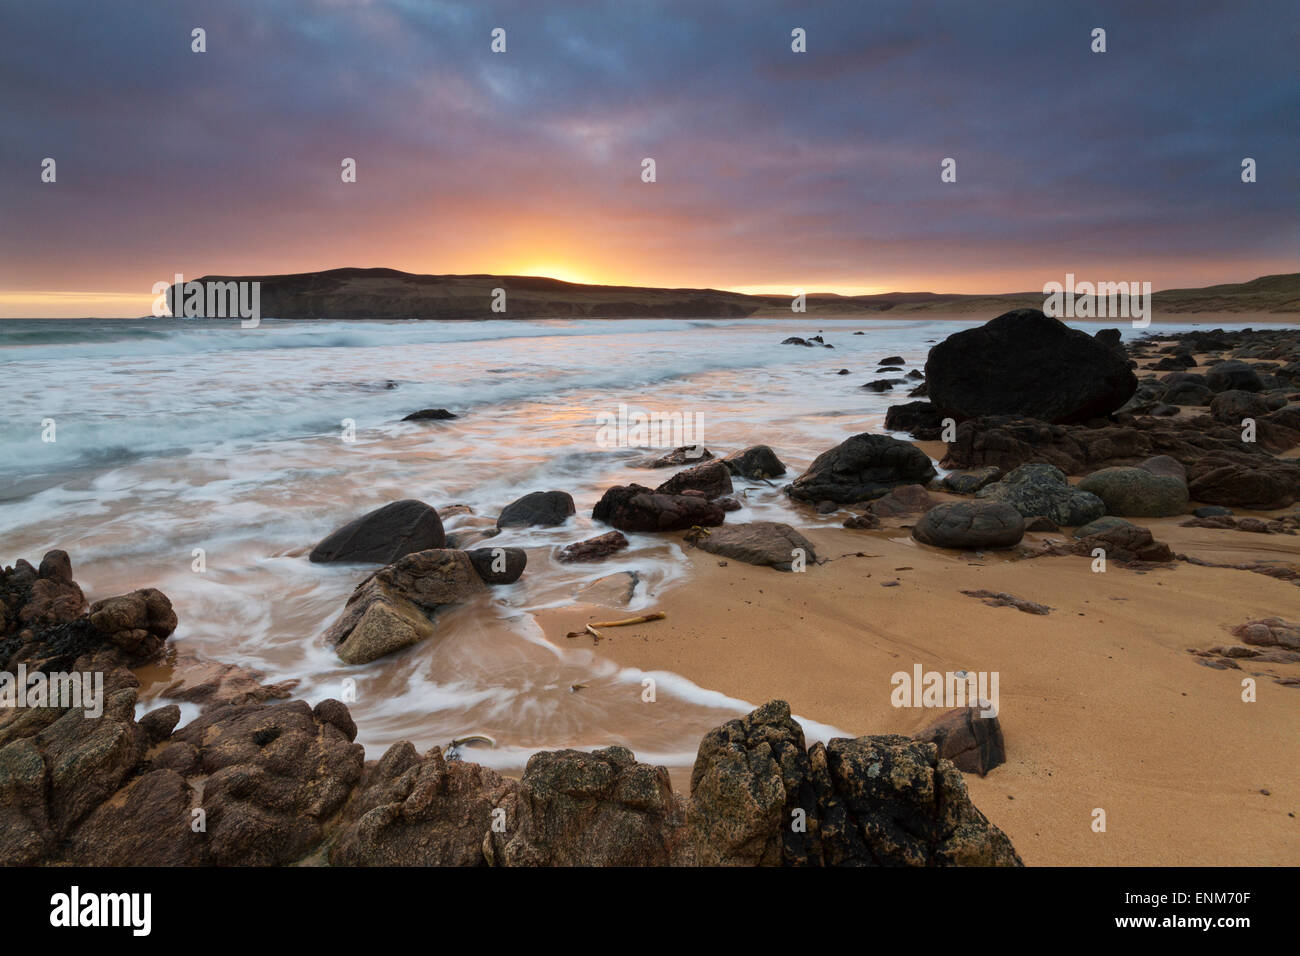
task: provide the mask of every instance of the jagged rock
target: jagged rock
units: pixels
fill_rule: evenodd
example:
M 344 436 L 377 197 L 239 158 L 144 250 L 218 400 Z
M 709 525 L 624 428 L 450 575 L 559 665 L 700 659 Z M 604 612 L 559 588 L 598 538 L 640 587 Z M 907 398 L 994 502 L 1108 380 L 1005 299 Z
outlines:
M 998 481 L 984 487 L 977 492 L 977 498 L 1002 501 L 1012 506 L 1024 517 L 1043 515 L 1062 526 L 1077 526 L 1096 519 L 1104 513 L 1104 504 L 1096 495 L 1070 487 L 1061 469 L 1045 464 L 1031 464 L 1020 466 Z
M 568 545 L 558 553 L 557 560 L 564 563 L 587 562 L 601 560 L 629 546 L 627 538 L 620 531 L 612 531 L 605 534 Z
M 710 527 L 723 524 L 725 516 L 722 506 L 701 496 L 660 494 L 640 485 L 633 484 L 626 486 L 616 486 L 607 490 L 593 510 L 593 518 L 624 531 L 647 532 L 684 530 L 695 526 Z
M 733 489 L 730 469 L 721 461 L 714 460 L 695 466 L 674 475 L 655 489 L 655 494 L 672 495 L 680 495 L 691 490 L 701 492 L 709 499 L 717 498 L 732 493 Z
M 966 549 L 1005 548 L 1019 543 L 1025 533 L 1025 519 L 1015 508 L 1006 503 L 993 501 L 965 501 L 940 504 L 928 511 L 912 529 L 912 536 L 921 543 L 938 547 Z
M 179 722 L 181 715 L 180 707 L 176 704 L 171 704 L 151 711 L 143 715 L 138 722 L 140 727 L 145 733 L 148 743 L 152 745 L 162 742 L 169 737 Z
M 880 528 L 880 519 L 872 513 L 868 512 L 867 513 L 851 515 L 842 522 L 842 526 L 848 529 L 861 530 L 872 530 Z
M 879 498 L 899 484 L 926 484 L 936 473 L 928 456 L 915 446 L 888 436 L 863 433 L 852 437 L 817 457 L 805 473 L 799 476 L 787 489 L 790 496 L 798 500 L 815 503 L 826 500 L 838 503 L 853 503 Z
M 753 480 L 769 479 L 785 474 L 787 468 L 768 445 L 755 445 L 727 456 L 722 461 L 734 475 Z
M 996 715 L 983 716 L 980 707 L 968 706 L 953 709 L 941 715 L 919 732 L 913 735 L 914 739 L 935 744 L 939 758 L 949 759 L 962 771 L 985 776 L 988 771 L 1004 763 L 1006 759 L 1003 733 Z
M 1265 397 L 1257 392 L 1233 389 L 1217 393 L 1210 402 L 1210 413 L 1215 420 L 1231 425 L 1240 426 L 1245 419 L 1250 418 L 1258 419 L 1268 414 L 1271 409 Z
M 477 764 L 446 760 L 437 746 L 422 758 L 408 741 L 394 744 L 373 767 L 367 769 L 345 814 L 345 825 L 329 852 L 332 866 L 483 866 L 483 841 L 491 826 L 493 807 L 518 785 Z
M 535 753 L 528 761 L 521 782 L 496 802 L 505 812 L 505 833 L 489 829 L 483 840 L 483 852 L 489 864 L 499 866 L 661 866 L 679 862 L 685 835 L 685 809 L 674 795 L 666 769 L 638 763 L 632 753 L 623 747 L 610 747 L 590 753 L 569 750 Z
M 413 499 L 406 499 L 391 503 L 355 519 L 322 540 L 310 553 L 309 559 L 314 562 L 391 563 L 411 553 L 444 547 L 445 533 L 437 511 L 423 502 Z
M 487 548 L 473 549 L 466 552 L 475 570 L 486 584 L 502 585 L 515 583 L 522 576 L 527 564 L 527 554 L 522 548 Z
M 438 549 L 411 554 L 371 575 L 354 590 L 339 618 L 326 634 L 326 640 L 336 647 L 341 660 L 353 664 L 365 663 L 418 642 L 433 634 L 435 626 L 428 616 L 442 606 L 466 600 L 486 588 L 468 554 L 462 551 Z
M 497 527 L 501 528 L 538 526 L 543 527 L 551 527 L 563 524 L 568 518 L 577 512 L 572 497 L 566 492 L 560 491 L 530 492 L 506 506 L 497 520 Z
M 821 860 L 818 808 L 802 728 L 793 720 L 787 702 L 776 700 L 707 733 L 701 742 L 692 773 L 689 824 L 697 862 L 701 866 L 817 865 Z M 795 810 L 802 810 L 807 823 L 806 832 L 795 831 L 790 824 Z
M 796 559 L 803 566 L 815 564 L 817 559 L 814 547 L 805 537 L 788 525 L 774 522 L 761 521 L 749 523 L 727 525 L 714 529 L 688 533 L 686 538 L 701 550 L 754 565 L 769 566 L 782 571 L 790 571 Z
M 980 327 L 957 332 L 932 348 L 924 368 L 930 400 L 942 411 L 960 419 L 992 415 L 1024 415 L 1050 422 L 1077 422 L 1103 416 L 1119 408 L 1134 392 L 1138 383 L 1124 356 L 1091 336 L 1071 328 L 1035 309 L 1009 311 Z
M 86 866 L 209 866 L 206 834 L 193 829 L 193 810 L 199 803 L 196 791 L 184 777 L 170 769 L 156 769 L 137 777 L 92 812 L 70 835 L 64 858 L 66 862 Z
M 123 595 L 99 601 L 91 606 L 88 613 L 90 625 L 108 641 L 120 649 L 129 663 L 137 664 L 156 660 L 162 653 L 165 642 L 175 630 L 178 622 L 170 601 L 162 592 L 152 588 L 146 588 Z
M 260 672 L 242 665 L 203 660 L 182 651 L 177 654 L 169 681 L 157 693 L 157 697 L 196 703 L 206 707 L 262 702 L 274 699 L 287 699 L 299 682 L 295 679 L 269 684 L 263 682 L 264 675 Z
M 1048 606 L 1027 600 L 1018 596 L 1005 592 L 995 592 L 984 589 L 976 590 L 962 590 L 961 594 L 981 599 L 984 604 L 993 607 L 1012 607 L 1022 612 L 1037 615 L 1048 615 L 1052 609 Z

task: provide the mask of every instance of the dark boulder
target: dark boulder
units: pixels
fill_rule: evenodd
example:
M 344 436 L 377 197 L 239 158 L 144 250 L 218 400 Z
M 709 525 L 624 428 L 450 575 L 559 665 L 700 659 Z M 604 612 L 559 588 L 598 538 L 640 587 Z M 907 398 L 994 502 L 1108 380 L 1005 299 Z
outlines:
M 991 501 L 964 501 L 940 504 L 928 511 L 912 529 L 912 536 L 921 543 L 938 547 L 963 549 L 1007 548 L 1019 543 L 1025 533 L 1025 518 L 1010 504 Z
M 937 747 L 939 757 L 951 760 L 960 770 L 983 777 L 990 770 L 1004 763 L 1006 759 L 1003 733 L 996 715 L 983 716 L 980 707 L 971 706 L 953 709 L 943 714 L 922 730 L 913 735 L 914 739 L 932 743 Z
M 661 494 L 642 486 L 633 484 L 609 488 L 593 509 L 593 518 L 623 531 L 640 532 L 655 532 L 683 530 L 696 526 L 707 527 L 721 525 L 725 517 L 722 506 L 702 496 Z
M 915 446 L 888 436 L 863 433 L 852 437 L 817 457 L 805 472 L 788 487 L 788 494 L 797 500 L 814 503 L 828 500 L 837 503 L 851 503 L 879 498 L 899 484 L 926 484 L 937 474 L 927 455 Z
M 588 562 L 601 560 L 629 546 L 627 538 L 620 531 L 612 531 L 601 535 L 568 545 L 558 553 L 557 560 L 563 563 Z
M 723 462 L 730 470 L 733 475 L 753 480 L 767 479 L 784 475 L 787 468 L 768 445 L 755 445 L 724 457 Z
M 1237 360 L 1228 360 L 1214 365 L 1206 372 L 1206 384 L 1214 392 L 1237 390 L 1251 392 L 1261 391 L 1263 387 L 1259 374 L 1250 364 Z
M 1036 310 L 1022 309 L 1006 313 L 983 326 L 953 334 L 930 350 L 925 369 L 930 399 L 940 409 L 960 419 L 992 415 L 1022 415 L 1050 422 L 1078 422 L 1104 416 L 1122 406 L 1136 390 L 1137 380 L 1123 355 L 1100 341 Z
M 446 409 L 438 408 L 424 409 L 408 414 L 401 421 L 451 420 L 459 417 Z
M 410 553 L 445 546 L 445 534 L 442 523 L 435 509 L 416 499 L 406 499 L 391 503 L 355 519 L 322 540 L 310 553 L 311 562 L 348 562 L 388 564 Z
M 689 491 L 698 491 L 704 494 L 706 498 L 717 498 L 731 493 L 733 489 L 730 469 L 721 461 L 714 460 L 693 467 L 677 473 L 655 489 L 656 494 L 679 495 Z
M 540 526 L 538 527 L 551 527 L 563 524 L 568 518 L 577 512 L 572 497 L 565 491 L 540 491 L 527 494 L 506 506 L 497 520 L 497 528 Z
M 527 565 L 527 554 L 523 549 L 512 547 L 497 547 L 472 549 L 466 552 L 477 573 L 485 583 L 499 585 L 514 583 L 520 578 Z

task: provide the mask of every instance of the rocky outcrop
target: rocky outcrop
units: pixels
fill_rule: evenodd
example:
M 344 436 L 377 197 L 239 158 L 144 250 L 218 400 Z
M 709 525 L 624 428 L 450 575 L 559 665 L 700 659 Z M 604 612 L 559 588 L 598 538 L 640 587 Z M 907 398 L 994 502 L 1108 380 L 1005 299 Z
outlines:
M 681 861 L 685 834 L 685 813 L 681 800 L 674 795 L 666 769 L 636 762 L 634 755 L 624 747 L 611 747 L 591 753 L 570 750 L 535 753 L 529 760 L 517 788 L 509 789 L 496 803 L 504 811 L 503 828 L 487 830 L 482 842 L 483 853 L 490 866 L 665 866 Z
M 593 509 L 593 518 L 623 531 L 634 532 L 655 532 L 684 530 L 695 526 L 710 527 L 721 525 L 725 517 L 723 507 L 701 495 L 674 495 L 658 493 L 639 484 L 609 488 Z
M 506 506 L 497 520 L 497 527 L 501 529 L 519 527 L 553 527 L 563 524 L 568 518 L 577 512 L 572 498 L 567 492 L 559 491 L 531 492 Z
M 930 400 L 938 410 L 960 419 L 994 415 L 1019 415 L 1056 423 L 1080 422 L 1106 415 L 1121 407 L 1134 392 L 1138 384 L 1125 356 L 1098 340 L 1034 309 L 1019 309 L 1003 314 L 980 327 L 955 333 L 931 349 L 925 368 Z
M 805 472 L 786 488 L 791 497 L 801 501 L 816 503 L 824 501 L 851 503 L 879 498 L 899 484 L 925 484 L 937 474 L 928 456 L 915 446 L 888 436 L 863 433 L 852 437 L 817 457 Z
M 322 540 L 310 553 L 309 559 L 314 562 L 344 562 L 388 564 L 414 552 L 444 547 L 445 533 L 437 511 L 419 500 L 406 499 L 391 503 L 355 519 Z
M 698 529 L 687 533 L 686 539 L 701 550 L 754 565 L 769 566 L 781 571 L 790 571 L 795 563 L 802 569 L 817 563 L 815 548 L 810 541 L 790 526 L 783 523 L 760 521 L 748 523 L 725 525 L 715 529 Z
M 366 771 L 344 816 L 344 824 L 328 855 L 332 866 L 486 866 L 483 850 L 484 836 L 492 827 L 492 809 L 519 785 L 480 765 L 446 760 L 437 746 L 422 758 L 408 741 L 392 745 L 381 759 Z
M 941 437 L 945 415 L 933 403 L 926 401 L 915 401 L 892 406 L 886 411 L 885 428 L 889 431 L 909 432 L 917 440 L 936 440 Z

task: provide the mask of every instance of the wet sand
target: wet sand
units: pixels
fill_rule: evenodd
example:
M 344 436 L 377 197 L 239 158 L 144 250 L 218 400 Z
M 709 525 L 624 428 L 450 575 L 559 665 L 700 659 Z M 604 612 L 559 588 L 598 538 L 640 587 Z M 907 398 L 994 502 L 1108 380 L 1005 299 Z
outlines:
M 1237 642 L 1226 630 L 1245 621 L 1270 616 L 1296 617 L 1300 587 L 1256 573 L 1179 563 L 1143 573 L 1114 565 L 1096 574 L 1085 556 L 1015 559 L 1011 552 L 986 552 L 984 558 L 915 544 L 904 527 L 873 531 L 807 530 L 822 563 L 802 573 L 781 573 L 690 549 L 693 573 L 659 597 L 666 620 L 608 630 L 595 652 L 643 670 L 672 670 L 708 687 L 757 703 L 783 697 L 798 715 L 858 734 L 915 733 L 941 711 L 892 707 L 890 675 L 919 663 L 927 671 L 997 671 L 1008 761 L 982 778 L 966 775 L 975 804 L 1009 835 L 1028 865 L 1294 865 L 1300 857 L 1300 759 L 1300 689 L 1276 684 L 1272 677 L 1300 673 L 1300 665 L 1242 663 L 1242 671 L 1203 667 L 1187 649 Z M 1180 518 L 1142 520 L 1176 551 L 1217 561 L 1273 560 L 1300 564 L 1300 537 L 1178 527 Z M 616 611 L 579 606 L 540 617 L 548 637 L 558 642 L 593 619 L 619 617 Z M 1054 608 L 1045 617 L 963 596 L 963 588 L 1005 591 Z M 1241 678 L 1257 674 L 1258 702 L 1241 701 Z M 1094 808 L 1106 810 L 1106 833 L 1092 831 Z M 674 786 L 686 788 L 689 770 L 674 767 Z M 1026 545 L 1065 536 L 1029 534 Z

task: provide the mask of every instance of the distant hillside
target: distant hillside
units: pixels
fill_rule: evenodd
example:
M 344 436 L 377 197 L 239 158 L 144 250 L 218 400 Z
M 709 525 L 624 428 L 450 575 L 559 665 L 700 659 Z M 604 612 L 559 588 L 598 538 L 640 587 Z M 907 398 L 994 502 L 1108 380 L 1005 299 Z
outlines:
M 312 273 L 262 276 L 203 276 L 200 282 L 260 281 L 262 316 L 295 319 L 446 319 L 602 317 L 609 318 L 727 318 L 792 316 L 790 296 L 757 296 L 711 289 L 668 289 L 577 284 L 543 277 L 480 275 L 417 275 L 384 268 L 344 268 Z M 806 296 L 808 317 L 974 313 L 994 315 L 1017 307 L 1042 308 L 1043 294 L 1031 292 L 996 295 L 969 295 L 899 292 L 858 296 L 812 293 Z M 1300 313 L 1300 273 L 1263 277 L 1243 283 L 1156 292 L 1153 298 L 1156 313 Z M 493 289 L 506 290 L 506 312 L 492 312 Z

